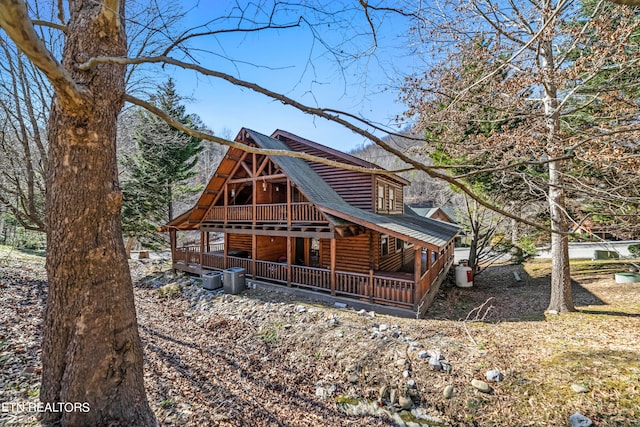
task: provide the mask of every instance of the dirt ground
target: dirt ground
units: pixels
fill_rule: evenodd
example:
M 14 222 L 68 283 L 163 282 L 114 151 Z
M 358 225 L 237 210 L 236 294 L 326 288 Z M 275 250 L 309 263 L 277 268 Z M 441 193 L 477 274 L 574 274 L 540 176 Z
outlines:
M 596 426 L 640 426 L 640 284 L 616 284 L 611 273 L 622 265 L 584 263 L 573 266 L 574 296 L 578 312 L 558 315 L 544 314 L 549 298 L 549 264 L 540 261 L 521 266 L 498 266 L 485 271 L 470 290 L 445 285 L 428 313 L 428 319 L 408 319 L 338 308 L 262 288 L 250 289 L 238 296 L 203 290 L 198 280 L 173 274 L 164 260 L 131 260 L 140 330 L 145 352 L 145 378 L 149 401 L 162 425 L 277 426 L 371 426 L 396 425 L 505 426 L 565 426 L 576 411 L 591 419 Z M 42 258 L 4 251 L 0 253 L 0 402 L 36 402 L 39 393 L 41 318 L 47 291 Z M 0 425 L 37 425 L 36 414 L 5 411 L 0 412 Z M 492 393 L 481 393 L 470 384 L 475 379 L 490 382 Z M 486 381 L 484 373 L 497 368 L 505 378 L 499 382 Z M 429 362 L 434 354 L 443 356 L 438 370 Z M 448 399 L 442 392 L 449 385 L 453 393 Z M 523 280 L 515 281 L 514 270 Z M 571 386 L 582 386 L 578 393 Z

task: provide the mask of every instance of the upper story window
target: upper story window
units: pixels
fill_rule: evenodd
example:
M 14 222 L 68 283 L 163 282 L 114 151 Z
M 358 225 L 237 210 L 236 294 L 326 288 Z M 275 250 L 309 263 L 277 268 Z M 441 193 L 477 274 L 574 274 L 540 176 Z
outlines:
M 377 204 L 378 210 L 380 211 L 385 209 L 385 187 L 382 185 L 378 185 L 377 196 L 378 203 Z
M 394 190 L 395 189 L 391 188 L 389 190 L 389 209 L 390 211 L 394 211 L 396 206 L 395 205 L 395 197 Z

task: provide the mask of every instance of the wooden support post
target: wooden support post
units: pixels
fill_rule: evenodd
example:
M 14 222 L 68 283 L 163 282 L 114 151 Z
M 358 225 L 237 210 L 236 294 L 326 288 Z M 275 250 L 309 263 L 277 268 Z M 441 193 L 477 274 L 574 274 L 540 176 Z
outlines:
M 227 269 L 228 267 L 228 257 L 229 235 L 225 231 L 224 236 L 223 259 L 223 269 Z
M 256 234 L 252 235 L 252 252 L 251 273 L 253 277 L 254 281 L 256 278 L 256 264 L 258 252 L 257 253 L 258 247 L 257 241 L 258 237 Z
M 224 196 L 223 194 L 224 202 L 224 214 L 223 219 L 225 226 L 228 222 L 228 210 L 229 202 L 228 204 L 229 198 L 228 185 L 225 181 L 224 190 Z M 226 261 L 226 250 L 225 252 L 225 263 Z M 225 235 L 225 244 L 226 242 L 226 233 Z M 225 247 L 226 249 L 226 244 Z
M 337 243 L 335 238 L 331 238 L 330 241 L 330 279 L 331 295 L 336 295 L 336 249 Z
M 292 274 L 292 266 L 293 250 L 292 239 L 294 239 L 290 236 L 287 236 L 287 286 L 291 288 Z
M 286 191 L 287 191 L 286 195 L 287 199 L 287 227 L 289 231 L 291 231 L 292 223 L 292 189 L 291 182 L 289 178 L 287 178 L 287 187 Z
M 200 270 L 200 274 L 202 274 L 203 270 L 204 258 L 205 242 L 205 238 L 204 234 L 205 234 L 202 230 L 200 233 L 200 251 L 199 258 Z
M 257 187 L 258 181 L 257 183 L 256 168 L 256 154 L 252 152 L 252 178 L 253 176 L 252 183 L 252 224 L 254 225 L 254 229 L 257 222 Z M 254 259 L 255 261 L 255 256 Z M 255 262 L 254 265 L 255 267 Z
M 369 253 L 370 257 L 369 258 L 369 283 L 367 287 L 368 289 L 368 294 L 370 302 L 373 302 L 374 290 L 374 286 L 373 273 L 375 265 L 374 264 L 374 253 L 375 249 L 374 244 L 376 243 L 373 235 L 373 231 L 371 229 L 369 232 L 369 249 L 370 247 Z
M 421 280 L 422 278 L 422 247 L 418 246 L 415 246 L 414 265 L 414 280 L 415 284 L 414 293 L 414 309 L 417 309 L 423 293 Z
M 373 303 L 374 291 L 374 274 L 372 269 L 370 269 L 369 272 L 369 279 L 368 294 L 370 302 Z

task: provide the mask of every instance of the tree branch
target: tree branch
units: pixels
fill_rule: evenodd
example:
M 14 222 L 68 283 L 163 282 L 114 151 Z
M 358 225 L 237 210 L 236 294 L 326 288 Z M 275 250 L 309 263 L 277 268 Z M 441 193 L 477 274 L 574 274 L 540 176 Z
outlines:
M 48 78 L 63 102 L 82 106 L 87 101 L 87 91 L 78 86 L 66 69 L 58 62 L 36 33 L 24 2 L 22 1 L 0 0 L 0 26 L 13 41 L 16 45 Z
M 245 144 L 227 140 L 208 133 L 192 129 L 186 126 L 174 119 L 168 114 L 154 105 L 125 93 L 124 100 L 145 109 L 159 117 L 168 123 L 168 124 L 193 137 L 206 140 L 251 153 L 272 156 L 280 156 L 300 158 L 304 160 L 316 162 L 331 166 L 365 173 L 369 173 L 381 175 L 391 175 L 412 170 L 411 168 L 392 171 L 381 169 L 368 168 L 351 165 L 308 154 L 303 152 L 297 152 L 286 150 L 263 149 L 249 146 Z
M 610 2 L 621 5 L 632 6 L 640 6 L 640 0 L 609 0 Z
M 293 107 L 307 114 L 323 118 L 338 123 L 357 134 L 361 135 L 414 168 L 423 171 L 432 177 L 447 182 L 477 201 L 483 206 L 495 212 L 519 222 L 547 232 L 565 235 L 569 233 L 563 230 L 553 230 L 540 224 L 524 219 L 480 198 L 464 183 L 450 176 L 424 164 L 390 145 L 380 138 L 365 129 L 357 126 L 335 113 L 329 113 L 325 109 L 307 106 L 280 93 L 275 92 L 253 83 L 241 80 L 228 74 L 206 68 L 193 64 L 183 62 L 170 57 L 159 56 L 155 57 L 128 58 L 122 57 L 95 57 L 78 66 L 80 70 L 88 70 L 102 63 L 115 63 L 124 65 L 146 63 L 161 63 L 174 65 L 182 68 L 194 70 L 204 75 L 219 78 L 238 86 L 247 88 Z M 153 106 L 129 95 L 125 95 L 125 100 L 148 109 L 161 117 L 171 120 L 170 124 L 194 136 L 248 151 L 245 145 L 235 143 L 203 133 L 178 127 L 176 122 Z M 260 152 L 270 155 L 294 156 L 320 162 L 330 164 L 327 159 L 307 155 L 302 153 L 286 152 L 275 153 L 271 150 Z M 367 173 L 388 174 L 396 173 L 399 171 L 385 171 L 363 168 L 355 169 L 350 165 L 351 170 L 360 170 Z M 344 168 L 346 165 L 334 161 L 333 166 Z
M 48 27 L 59 30 L 66 34 L 67 32 L 67 27 L 64 25 L 54 23 L 49 21 L 33 19 L 32 22 L 33 25 Z

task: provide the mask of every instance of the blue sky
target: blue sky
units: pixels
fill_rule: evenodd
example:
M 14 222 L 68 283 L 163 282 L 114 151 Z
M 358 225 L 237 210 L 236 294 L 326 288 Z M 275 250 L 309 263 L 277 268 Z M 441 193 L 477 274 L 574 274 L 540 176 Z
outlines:
M 341 110 L 362 116 L 382 126 L 394 125 L 394 117 L 405 109 L 397 100 L 398 95 L 395 88 L 403 75 L 411 71 L 412 57 L 403 54 L 408 23 L 397 16 L 373 17 L 372 21 L 377 28 L 378 45 L 373 56 L 364 55 L 358 60 L 349 61 L 347 67 L 341 67 L 311 33 L 309 27 L 305 25 L 298 29 L 272 30 L 246 34 L 228 33 L 190 43 L 192 53 L 203 65 L 283 93 L 292 98 L 309 105 Z M 220 80 L 197 76 L 194 72 L 166 68 L 167 74 L 173 76 L 182 95 L 191 98 L 186 110 L 200 116 L 206 125 L 218 135 L 234 137 L 242 126 L 267 134 L 279 128 L 343 151 L 348 151 L 367 143 L 364 138 L 337 124 L 307 115 L 247 89 L 242 89 Z M 345 51 L 370 49 L 372 41 L 369 24 L 360 8 L 343 13 L 344 21 L 317 26 L 318 36 L 329 43 L 337 44 L 347 40 L 339 49 Z M 199 2 L 189 11 L 185 25 L 189 27 L 226 14 L 231 1 Z M 238 23 L 229 20 L 209 24 L 210 29 L 228 28 Z M 359 5 L 354 1 L 345 1 L 350 5 Z

